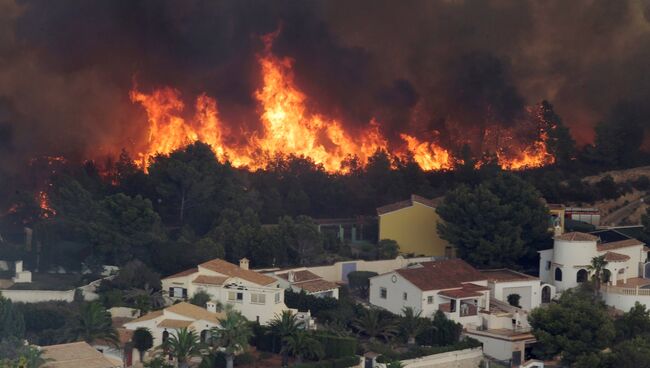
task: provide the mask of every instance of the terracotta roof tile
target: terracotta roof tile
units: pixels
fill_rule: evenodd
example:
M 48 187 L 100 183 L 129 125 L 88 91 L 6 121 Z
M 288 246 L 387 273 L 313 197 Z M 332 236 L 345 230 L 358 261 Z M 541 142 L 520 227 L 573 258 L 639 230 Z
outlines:
M 609 251 L 605 253 L 605 260 L 608 262 L 622 262 L 627 261 L 631 258 L 629 256 L 622 254 Z
M 644 243 L 636 239 L 629 239 L 618 241 L 600 244 L 597 245 L 597 250 L 601 252 L 603 251 L 607 251 L 615 249 L 625 248 L 626 247 L 644 245 Z
M 569 232 L 555 237 L 556 240 L 573 241 L 598 241 L 599 239 L 598 237 L 590 234 L 579 232 Z
M 264 286 L 271 284 L 277 281 L 275 278 L 250 270 L 243 269 L 238 266 L 221 259 L 213 259 L 213 260 L 200 264 L 199 266 L 227 276 L 240 278 L 259 285 Z
M 202 284 L 215 285 L 223 285 L 226 280 L 228 280 L 228 277 L 216 276 L 199 275 L 191 282 L 194 283 Z
M 157 318 L 158 317 L 163 315 L 163 310 L 156 310 L 158 311 L 153 311 L 146 314 L 136 319 L 126 322 L 129 323 L 134 323 L 141 322 Z
M 294 278 L 294 283 L 302 282 L 312 280 L 316 280 L 321 279 L 321 277 L 308 270 L 302 270 L 298 271 L 289 271 L 293 272 Z M 277 274 L 277 276 L 286 280 L 288 280 L 289 272 L 288 272 L 280 274 Z
M 187 320 L 165 319 L 159 323 L 157 327 L 168 328 L 177 329 L 186 328 L 190 326 L 194 321 Z
M 508 269 L 492 269 L 488 270 L 479 270 L 489 281 L 497 282 L 520 281 L 537 280 L 539 278 Z
M 422 290 L 438 290 L 456 288 L 462 287 L 462 283 L 487 280 L 487 278 L 469 264 L 460 259 L 453 259 L 449 260 L 433 261 L 419 263 L 422 267 L 405 268 L 396 270 L 397 273 Z
M 416 202 L 431 207 L 435 207 L 435 203 L 433 200 L 429 199 L 413 194 L 410 199 L 382 206 L 377 208 L 377 214 L 381 215 L 398 210 L 404 208 L 412 206 Z
M 169 279 L 181 277 L 190 275 L 194 273 L 198 272 L 198 268 L 192 268 L 166 277 L 162 280 L 166 279 Z
M 186 302 L 181 302 L 168 307 L 164 310 L 181 315 L 198 320 L 204 320 L 212 322 L 218 322 L 219 318 L 222 318 L 226 315 L 223 313 L 217 313 L 211 312 L 205 309 Z
M 316 280 L 312 280 L 299 283 L 296 283 L 293 285 L 308 292 L 319 292 L 328 290 L 337 289 L 339 286 L 335 283 L 325 280 L 320 279 Z
M 469 291 L 462 289 L 455 289 L 451 290 L 448 290 L 442 291 L 438 294 L 445 296 L 456 299 L 459 298 L 463 298 L 478 297 L 482 295 L 481 293 L 477 292 Z
M 47 361 L 41 366 L 44 368 L 110 368 L 118 367 L 118 364 L 114 363 L 107 358 L 94 348 L 85 342 L 69 343 L 42 347 L 43 351 L 42 357 Z

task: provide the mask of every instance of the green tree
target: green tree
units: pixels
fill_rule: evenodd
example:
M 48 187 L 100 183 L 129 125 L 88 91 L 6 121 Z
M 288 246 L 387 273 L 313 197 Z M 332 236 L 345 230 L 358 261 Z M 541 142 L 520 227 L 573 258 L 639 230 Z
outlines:
M 533 186 L 511 173 L 501 173 L 493 178 L 475 187 L 461 186 L 447 193 L 443 202 L 436 210 L 444 221 L 438 224 L 438 230 L 442 238 L 448 241 L 456 247 L 459 256 L 476 266 L 493 267 L 512 267 L 520 265 L 523 259 L 532 262 L 537 250 L 546 246 L 551 239 L 547 230 L 548 222 L 548 210 L 539 199 L 541 195 Z
M 407 343 L 411 345 L 415 344 L 416 340 L 416 336 L 420 334 L 424 329 L 426 324 L 425 319 L 421 317 L 421 311 L 416 312 L 412 307 L 404 307 L 402 310 L 402 315 L 399 320 L 399 324 L 402 334 L 407 337 Z
M 360 333 L 368 337 L 372 341 L 380 337 L 387 341 L 394 336 L 398 330 L 395 321 L 382 315 L 377 309 L 366 309 L 359 317 L 352 321 L 352 327 Z
M 198 290 L 189 300 L 191 304 L 205 308 L 207 303 L 212 299 L 212 296 L 204 290 Z
M 347 274 L 348 280 L 348 284 L 350 288 L 358 293 L 362 298 L 368 298 L 369 282 L 369 278 L 379 275 L 375 272 L 369 271 L 353 271 Z
M 645 304 L 641 304 L 637 301 L 634 307 L 614 321 L 615 328 L 618 341 L 629 340 L 638 337 L 650 337 L 650 310 L 647 310 Z
M 285 216 L 280 221 L 279 226 L 288 245 L 290 251 L 296 256 L 297 264 L 304 265 L 309 262 L 311 263 L 323 256 L 323 237 L 316 224 L 310 217 L 304 216 L 299 216 L 294 219 Z
M 569 163 L 575 156 L 575 142 L 571 136 L 569 129 L 563 123 L 560 117 L 554 112 L 553 105 L 547 101 L 543 101 L 537 106 L 536 115 L 540 129 L 547 134 L 547 138 L 545 142 L 548 150 L 555 157 L 557 165 L 565 165 Z
M 633 368 L 650 367 L 650 342 L 647 338 L 635 337 L 636 338 L 624 341 L 612 348 L 611 356 L 605 359 L 607 368 Z
M 295 364 L 301 364 L 304 358 L 319 360 L 324 356 L 324 349 L 319 341 L 309 335 L 306 331 L 301 330 L 284 338 L 283 347 L 288 353 L 296 357 Z
M 605 259 L 605 255 L 600 256 L 592 257 L 591 264 L 586 269 L 592 274 L 592 278 L 594 282 L 594 288 L 596 293 L 598 293 L 601 287 L 601 283 L 605 277 L 605 268 L 608 263 Z
M 529 320 L 534 334 L 538 341 L 537 353 L 544 357 L 552 357 L 560 354 L 564 362 L 570 364 L 575 362 L 582 356 L 600 352 L 604 348 L 608 347 L 613 340 L 615 333 L 613 322 L 607 313 L 606 308 L 602 301 L 592 294 L 579 290 L 571 290 L 564 291 L 557 304 L 551 304 L 545 308 L 537 308 L 530 313 Z
M 0 340 L 13 337 L 18 338 L 23 338 L 25 331 L 25 324 L 23 315 L 16 307 L 11 300 L 4 297 L 0 293 Z
M 119 341 L 115 328 L 113 327 L 110 313 L 98 302 L 85 303 L 81 308 L 80 313 L 77 319 L 69 330 L 69 334 L 73 339 L 86 341 L 90 344 L 98 340 L 105 340 L 116 345 Z
M 299 321 L 296 314 L 290 311 L 286 310 L 280 314 L 275 316 L 273 320 L 269 323 L 269 327 L 272 334 L 280 338 L 282 342 L 282 366 L 284 367 L 288 365 L 288 351 L 286 347 L 286 338 L 295 335 L 303 325 L 303 322 Z
M 377 247 L 377 259 L 394 259 L 399 253 L 399 247 L 398 243 L 394 240 L 390 239 L 383 239 L 378 242 Z
M 463 329 L 461 325 L 447 318 L 443 311 L 438 310 L 433 316 L 433 318 L 430 322 L 426 324 L 422 332 L 416 336 L 417 343 L 421 345 L 438 346 L 446 346 L 455 344 L 459 341 Z
M 518 294 L 510 294 L 507 296 L 507 300 L 509 304 L 515 307 L 521 308 L 520 304 L 519 304 L 521 296 Z
M 21 353 L 21 358 L 23 363 L 19 368 L 38 368 L 44 365 L 48 360 L 43 357 L 43 351 L 37 347 L 31 346 L 26 346 Z
M 134 331 L 132 339 L 133 344 L 134 348 L 138 350 L 140 357 L 140 361 L 144 363 L 144 355 L 146 351 L 153 347 L 153 337 L 149 329 L 143 327 L 139 327 Z
M 199 357 L 203 355 L 204 349 L 199 340 L 199 338 L 195 331 L 184 327 L 170 334 L 166 341 L 162 343 L 162 348 L 165 353 L 174 357 L 178 364 L 179 368 L 189 368 L 189 360 L 194 357 Z
M 227 309 L 225 318 L 219 319 L 220 327 L 211 329 L 212 340 L 214 344 L 224 349 L 226 357 L 227 368 L 233 368 L 235 355 L 243 351 L 248 347 L 249 341 L 253 334 L 251 327 L 245 317 L 239 312 L 232 309 Z

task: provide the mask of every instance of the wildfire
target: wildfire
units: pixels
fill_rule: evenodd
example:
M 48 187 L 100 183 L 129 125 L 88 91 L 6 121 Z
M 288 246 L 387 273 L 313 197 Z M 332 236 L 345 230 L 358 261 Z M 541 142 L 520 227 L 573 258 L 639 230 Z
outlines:
M 44 191 L 39 191 L 37 195 L 37 201 L 42 211 L 41 217 L 45 219 L 53 217 L 56 215 L 56 211 L 51 207 L 49 202 L 49 198 L 46 192 Z
M 149 125 L 148 139 L 145 146 L 138 154 L 138 163 L 145 171 L 151 158 L 157 154 L 167 154 L 192 142 L 199 140 L 210 145 L 220 161 L 230 161 L 234 167 L 245 167 L 251 170 L 263 168 L 275 157 L 286 157 L 291 155 L 308 157 L 329 172 L 347 172 L 346 159 L 356 158 L 361 165 L 365 165 L 373 154 L 379 150 L 389 152 L 389 143 L 380 130 L 380 125 L 372 119 L 365 128 L 352 132 L 346 130 L 341 122 L 308 109 L 307 96 L 294 84 L 293 60 L 289 58 L 280 58 L 271 53 L 271 45 L 278 32 L 262 37 L 265 44 L 264 52 L 257 56 L 263 82 L 254 95 L 260 106 L 261 128 L 255 131 L 243 132 L 247 139 L 246 143 L 231 144 L 230 133 L 220 119 L 216 100 L 204 94 L 197 97 L 194 106 L 194 117 L 187 119 L 183 117 L 185 107 L 179 90 L 168 87 L 157 89 L 150 93 L 144 93 L 135 88 L 130 93 L 131 100 L 142 105 L 147 114 Z M 403 147 L 395 150 L 391 155 L 401 158 L 411 157 L 425 170 L 448 170 L 453 168 L 456 161 L 450 152 L 433 141 L 424 141 L 402 132 Z M 520 154 L 509 154 L 496 150 L 500 165 L 505 169 L 514 170 L 542 166 L 553 162 L 554 158 L 546 151 L 545 135 L 526 148 L 514 150 Z

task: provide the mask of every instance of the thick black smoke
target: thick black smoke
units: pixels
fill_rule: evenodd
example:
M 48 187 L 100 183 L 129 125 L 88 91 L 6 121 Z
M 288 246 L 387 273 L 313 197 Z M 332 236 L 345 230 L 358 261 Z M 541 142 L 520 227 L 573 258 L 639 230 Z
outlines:
M 127 99 L 135 78 L 143 91 L 162 86 L 178 87 L 190 105 L 195 95 L 204 91 L 217 99 L 222 118 L 236 130 L 258 127 L 258 107 L 252 93 L 260 85 L 256 56 L 264 49 L 259 36 L 282 28 L 272 51 L 295 60 L 296 81 L 309 97 L 310 108 L 357 128 L 376 118 L 385 134 L 395 141 L 401 131 L 424 136 L 437 129 L 444 140 L 473 139 L 462 134 L 479 134 L 487 124 L 515 125 L 526 106 L 548 98 L 581 142 L 590 141 L 593 127 L 619 100 L 650 101 L 650 6 L 647 0 L 608 1 L 592 0 L 571 1 L 365 0 L 361 1 L 145 0 L 0 0 L 0 165 L 41 154 L 88 155 L 131 146 L 145 135 L 143 111 Z

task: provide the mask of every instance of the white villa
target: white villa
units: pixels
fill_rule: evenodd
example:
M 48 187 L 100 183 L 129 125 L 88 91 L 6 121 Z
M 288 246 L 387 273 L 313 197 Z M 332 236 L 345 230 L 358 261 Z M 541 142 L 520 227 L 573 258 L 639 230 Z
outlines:
M 607 263 L 605 268 L 606 278 L 601 292 L 607 304 L 625 311 L 629 310 L 637 301 L 650 306 L 650 282 L 648 270 L 648 247 L 642 242 L 614 230 L 606 230 L 590 233 L 571 232 L 555 236 L 553 249 L 540 251 L 540 262 L 539 269 L 540 279 L 547 284 L 542 286 L 543 300 L 548 295 L 546 289 L 556 288 L 560 292 L 578 286 L 590 278 L 589 266 L 593 258 L 599 256 L 604 256 Z
M 249 270 L 249 261 L 245 258 L 240 261 L 239 266 L 220 259 L 215 259 L 201 264 L 196 267 L 162 279 L 163 290 L 167 291 L 169 296 L 174 299 L 185 299 L 190 298 L 200 291 L 205 291 L 211 296 L 211 300 L 206 307 L 214 312 L 218 303 L 231 305 L 248 319 L 263 324 L 267 323 L 283 311 L 289 309 L 284 303 L 284 290 L 276 278 Z
M 202 342 L 205 342 L 209 335 L 210 328 L 219 327 L 219 319 L 224 318 L 225 314 L 210 312 L 203 308 L 184 302 L 180 302 L 164 309 L 148 313 L 141 317 L 125 323 L 124 322 L 123 327 L 128 330 L 135 330 L 141 327 L 148 328 L 152 334 L 154 341 L 154 347 L 161 345 L 170 334 L 182 328 L 186 328 L 194 330 L 200 337 Z
M 514 359 L 522 359 L 527 351 L 536 341 L 530 330 L 526 312 L 540 305 L 541 301 L 541 284 L 538 278 L 507 269 L 485 270 L 479 271 L 460 259 L 418 262 L 406 267 L 389 272 L 370 278 L 369 301 L 373 305 L 401 315 L 403 307 L 411 307 L 426 317 L 432 317 L 438 310 L 443 311 L 446 317 L 463 325 L 464 333 L 483 342 L 485 354 L 501 360 Z M 513 294 L 519 295 L 520 308 L 509 305 L 506 299 Z

